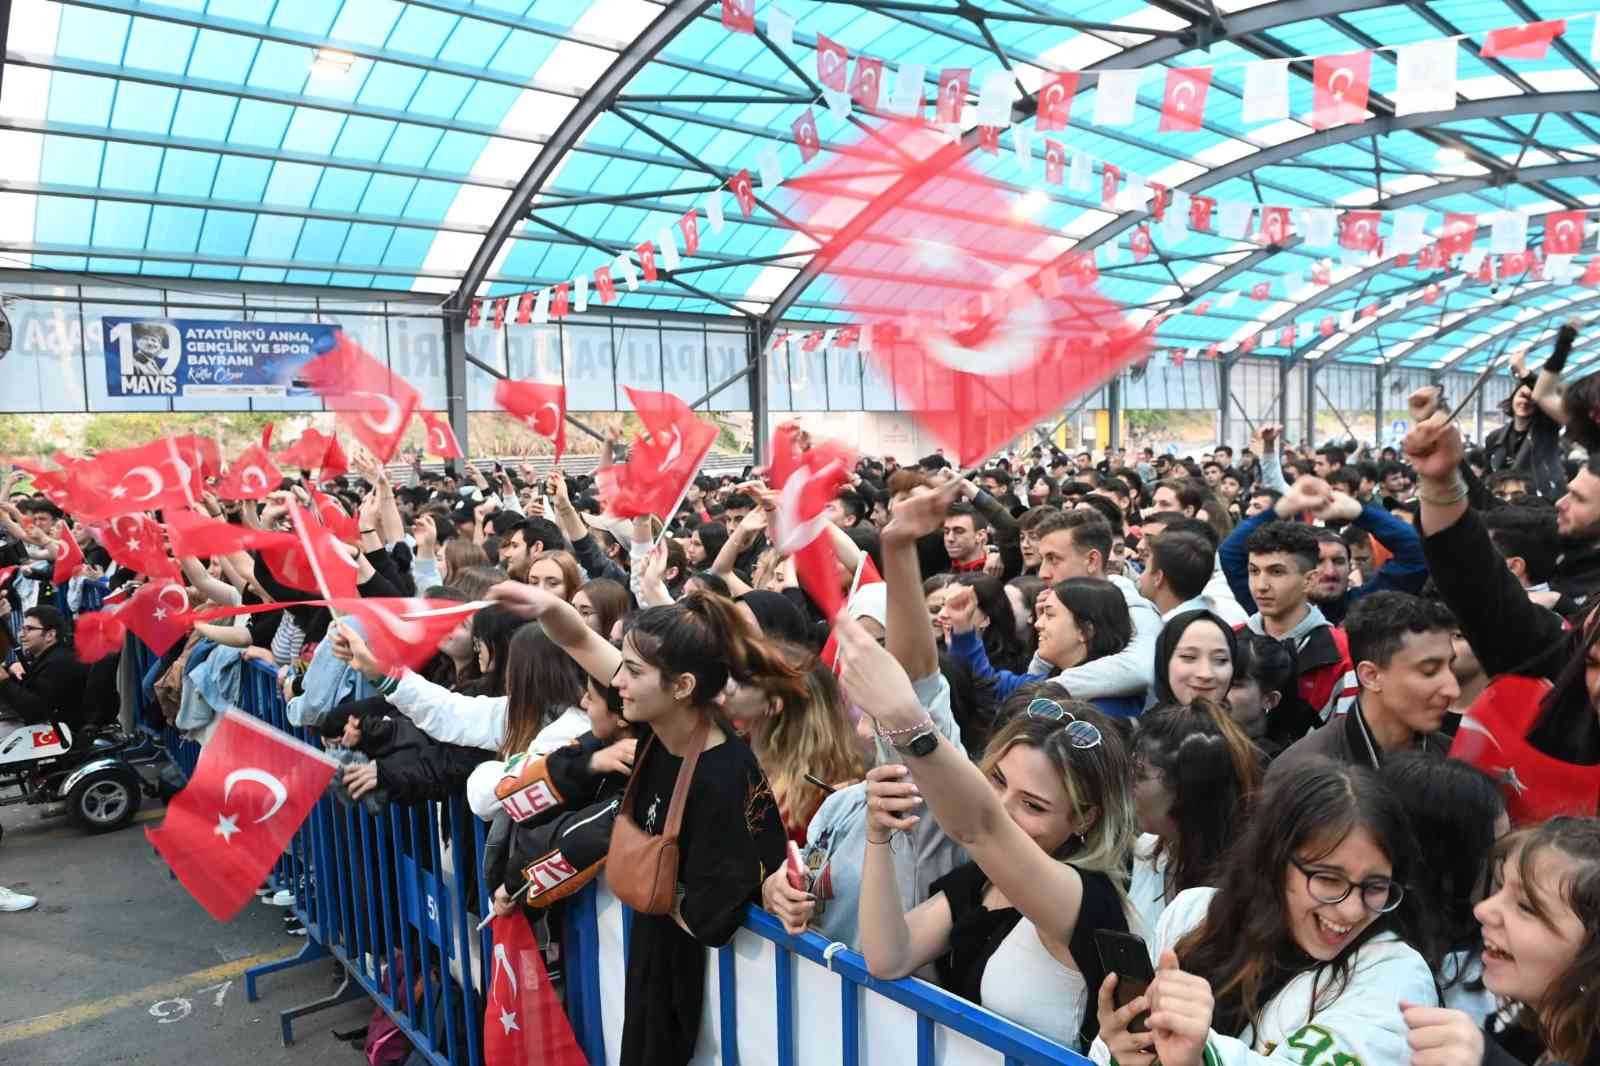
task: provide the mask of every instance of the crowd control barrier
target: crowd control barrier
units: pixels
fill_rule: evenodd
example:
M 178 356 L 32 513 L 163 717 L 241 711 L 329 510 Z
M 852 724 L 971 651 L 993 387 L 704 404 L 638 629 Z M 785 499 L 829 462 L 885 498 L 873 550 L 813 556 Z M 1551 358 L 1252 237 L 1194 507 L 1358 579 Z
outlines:
M 376 814 L 329 796 L 320 800 L 276 866 L 271 885 L 294 892 L 293 912 L 306 924 L 307 942 L 296 956 L 246 971 L 246 996 L 253 1003 L 263 977 L 317 960 L 336 959 L 345 976 L 334 994 L 280 1013 L 283 1043 L 292 1043 L 295 1020 L 335 1005 L 369 997 L 389 1015 L 427 1061 L 437 1066 L 482 1066 L 482 1011 L 493 951 L 488 931 L 475 929 L 489 902 L 477 872 L 486 829 L 458 796 L 440 804 L 389 805 Z M 859 954 L 811 933 L 791 937 L 773 917 L 752 906 L 743 927 L 728 946 L 708 951 L 705 998 L 695 1064 L 733 1066 L 1089 1066 L 1086 1058 L 923 981 L 873 979 Z M 609 892 L 602 877 L 563 904 L 563 969 L 568 1013 L 591 1066 L 619 1062 L 630 911 Z M 243 710 L 312 743 L 320 738 L 289 725 L 272 671 L 250 662 L 242 692 Z

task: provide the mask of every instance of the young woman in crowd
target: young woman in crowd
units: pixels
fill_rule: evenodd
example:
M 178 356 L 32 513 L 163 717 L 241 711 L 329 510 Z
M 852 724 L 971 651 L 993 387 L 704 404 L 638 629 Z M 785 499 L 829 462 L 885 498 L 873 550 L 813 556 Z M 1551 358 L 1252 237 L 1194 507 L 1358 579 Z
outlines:
M 1288 1057 L 1297 1062 L 1407 1063 L 1411 1057 L 1399 1003 L 1438 1004 L 1433 971 L 1413 945 L 1415 921 L 1405 886 L 1415 877 L 1416 845 L 1401 800 L 1368 769 L 1317 759 L 1286 773 L 1264 792 L 1237 842 L 1218 867 L 1218 884 L 1183 891 L 1167 907 L 1149 944 L 1157 974 L 1148 991 L 1119 1008 L 1114 1003 L 1117 976 L 1108 976 L 1099 991 L 1100 1038 L 1090 1053 L 1095 1062 L 1135 1066 L 1247 1066 Z M 1149 1029 L 1131 1027 L 1135 1018 L 1149 1011 Z
M 1130 757 L 1112 720 L 1085 703 L 1038 698 L 997 728 L 979 768 L 934 727 L 901 667 L 853 621 L 837 626 L 846 692 L 867 712 L 907 765 L 885 764 L 868 772 L 869 819 L 860 903 L 861 949 L 874 976 L 900 977 L 935 962 L 943 987 L 1078 1050 L 1097 1030 L 1093 995 L 1103 973 L 1092 935 L 1096 929 L 1128 930 L 1124 869 L 1134 830 Z M 921 817 L 913 812 L 924 802 L 942 829 L 966 848 L 972 860 L 934 883 L 929 898 L 907 913 L 896 888 L 892 852 L 896 833 L 914 829 Z
M 947 600 L 956 590 L 958 583 L 957 576 L 952 573 L 938 573 L 926 578 L 922 583 L 922 593 L 931 626 L 937 642 L 943 647 L 946 643 L 949 635 L 943 608 Z
M 1188 704 L 1197 699 L 1225 700 L 1230 690 L 1238 657 L 1237 635 L 1221 618 L 1204 609 L 1182 613 L 1166 622 L 1156 642 L 1153 696 L 1158 704 Z
M 1069 578 L 1042 592 L 1036 602 L 1037 657 L 1058 672 L 1122 651 L 1132 639 L 1132 623 L 1124 593 L 1107 581 L 1089 578 Z M 979 679 L 993 679 L 1000 699 L 1022 684 L 1046 679 L 1047 674 L 1033 675 L 992 668 L 983 645 L 975 635 L 976 600 L 972 588 L 958 587 L 947 599 L 942 613 L 949 623 L 951 654 L 969 664 Z M 1143 704 L 1138 697 L 1108 697 L 1090 701 L 1104 713 L 1125 718 L 1137 715 Z
M 973 629 L 978 635 L 988 661 L 997 670 L 1025 671 L 1033 656 L 1033 641 L 1021 636 L 1011 601 L 999 579 L 983 575 L 964 574 L 957 578 L 941 612 L 940 625 L 948 635 L 951 620 L 948 611 L 949 604 L 954 599 L 957 585 L 968 588 L 977 601 L 972 617 Z M 1031 625 L 1027 627 L 1030 638 L 1033 630 Z
M 576 559 L 571 553 L 564 550 L 548 550 L 536 554 L 531 561 L 527 580 L 530 585 L 537 585 L 571 602 L 583 585 L 583 578 Z
M 1236 659 L 1227 697 L 1228 712 L 1245 733 L 1270 759 L 1320 724 L 1313 710 L 1299 696 L 1294 684 L 1294 658 L 1286 645 L 1269 637 L 1247 631 L 1236 633 Z
M 1134 741 L 1135 799 L 1140 837 L 1135 845 L 1130 897 L 1141 918 L 1146 936 L 1153 934 L 1167 905 L 1184 889 L 1215 884 L 1224 855 L 1239 835 L 1248 814 L 1247 805 L 1261 778 L 1262 756 L 1220 704 L 1199 698 L 1188 705 L 1164 705 L 1141 715 Z
M 1410 888 L 1427 904 L 1420 909 L 1445 1005 L 1466 1011 L 1480 1024 L 1495 1010 L 1494 998 L 1482 987 L 1482 936 L 1473 908 L 1484 896 L 1495 842 L 1509 831 L 1510 823 L 1499 787 L 1487 774 L 1464 762 L 1424 752 L 1402 751 L 1385 755 L 1379 773 L 1406 806 L 1420 851 L 1417 873 Z
M 571 598 L 571 602 L 584 622 L 603 638 L 609 639 L 615 626 L 627 612 L 629 604 L 627 588 L 615 581 L 607 578 L 596 578 L 584 583 Z
M 1035 640 L 1035 607 L 1038 596 L 1049 586 L 1048 582 L 1034 574 L 1022 574 L 1005 583 L 1006 593 L 1011 602 L 1020 638 L 1030 643 Z

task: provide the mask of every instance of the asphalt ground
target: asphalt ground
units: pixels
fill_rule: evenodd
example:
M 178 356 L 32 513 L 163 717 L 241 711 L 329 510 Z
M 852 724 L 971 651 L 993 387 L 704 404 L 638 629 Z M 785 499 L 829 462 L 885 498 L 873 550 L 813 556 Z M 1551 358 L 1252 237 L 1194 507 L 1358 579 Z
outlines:
M 296 1021 L 293 1047 L 280 1042 L 279 1011 L 327 997 L 337 985 L 334 962 L 326 957 L 260 979 L 257 1003 L 246 1002 L 243 974 L 251 966 L 296 954 L 307 941 L 284 934 L 281 909 L 254 902 L 230 924 L 217 923 L 196 904 L 146 841 L 142 827 L 160 818 L 161 805 L 146 797 L 137 823 L 114 833 L 90 837 L 40 806 L 19 805 L 0 808 L 0 885 L 39 897 L 39 906 L 24 913 L 0 913 L 0 1066 L 86 1066 L 90 1064 L 267 1066 L 365 1062 L 360 1050 L 338 1042 L 330 1033 L 361 1028 L 372 1011 L 371 1001 L 357 1000 Z

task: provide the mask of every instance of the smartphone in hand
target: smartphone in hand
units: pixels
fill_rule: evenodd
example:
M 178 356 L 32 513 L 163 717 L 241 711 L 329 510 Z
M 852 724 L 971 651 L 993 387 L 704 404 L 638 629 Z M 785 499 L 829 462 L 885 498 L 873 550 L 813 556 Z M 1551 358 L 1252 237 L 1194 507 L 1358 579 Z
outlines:
M 787 879 L 792 888 L 805 892 L 810 892 L 811 873 L 805 864 L 798 845 L 791 839 L 788 843 L 788 852 L 786 864 Z
M 1103 968 L 1109 973 L 1116 973 L 1118 979 L 1113 998 L 1119 1009 L 1146 992 L 1155 975 L 1147 946 L 1142 938 L 1132 934 L 1110 930 L 1095 930 L 1094 937 Z M 1138 1015 L 1130 1022 L 1129 1031 L 1141 1032 L 1148 1030 L 1149 1016 L 1147 1011 Z

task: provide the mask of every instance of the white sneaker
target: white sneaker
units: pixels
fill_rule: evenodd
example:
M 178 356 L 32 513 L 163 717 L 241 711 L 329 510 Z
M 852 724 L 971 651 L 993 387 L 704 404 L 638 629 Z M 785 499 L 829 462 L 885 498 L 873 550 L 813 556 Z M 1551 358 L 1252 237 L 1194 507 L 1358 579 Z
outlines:
M 269 905 L 277 907 L 291 907 L 296 903 L 296 898 L 294 894 L 286 890 L 280 890 L 263 901 Z
M 38 902 L 36 897 L 18 893 L 4 887 L 0 887 L 0 912 L 19 912 L 28 910 L 36 906 Z

